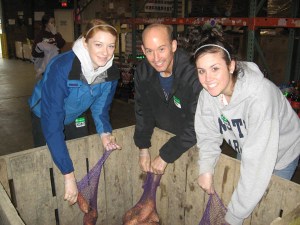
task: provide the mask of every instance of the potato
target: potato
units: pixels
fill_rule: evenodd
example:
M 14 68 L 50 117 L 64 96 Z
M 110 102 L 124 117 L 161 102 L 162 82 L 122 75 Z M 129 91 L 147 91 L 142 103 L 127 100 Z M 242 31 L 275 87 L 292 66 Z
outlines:
M 85 213 L 88 213 L 89 209 L 89 203 L 87 201 L 80 192 L 78 193 L 77 202 L 81 211 Z
M 123 222 L 123 225 L 138 225 L 139 223 L 137 219 L 137 217 L 136 217 L 134 218 L 133 218 L 127 221 Z
M 144 222 L 140 222 L 136 225 L 160 225 L 159 222 L 153 222 L 148 221 Z
M 150 199 L 148 199 L 142 203 L 140 203 L 140 207 L 139 220 L 141 222 L 146 221 L 146 220 L 149 216 L 155 209 L 155 205 L 154 200 Z
M 142 187 L 144 188 L 144 192 L 141 197 L 137 204 L 125 213 L 123 217 L 123 225 L 159 225 L 159 219 L 158 214 L 156 208 L 156 204 L 155 199 L 156 195 L 155 192 L 160 180 L 156 180 L 161 178 L 161 176 L 156 176 L 152 177 L 152 174 L 148 173 L 146 178 L 148 187 Z M 150 180 L 147 179 L 149 178 Z
M 153 211 L 152 212 L 147 219 L 148 222 L 159 222 L 159 218 L 157 212 L 155 211 L 157 210 Z
M 98 216 L 97 210 L 93 209 L 91 209 L 87 214 L 86 212 L 83 219 L 84 225 L 95 225 L 97 220 Z

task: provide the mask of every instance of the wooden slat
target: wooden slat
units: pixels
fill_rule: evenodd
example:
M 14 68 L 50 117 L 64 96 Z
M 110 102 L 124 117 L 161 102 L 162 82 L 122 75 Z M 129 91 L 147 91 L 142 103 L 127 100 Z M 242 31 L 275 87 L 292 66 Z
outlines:
M 193 146 L 193 148 L 189 150 L 187 160 L 187 170 L 186 174 L 187 178 L 186 192 L 185 213 L 185 225 L 193 225 L 199 223 L 205 209 L 207 200 L 207 195 L 199 186 L 197 181 L 198 179 L 199 173 L 198 164 L 199 152 L 197 148 Z
M 89 170 L 91 170 L 97 163 L 102 156 L 104 152 L 104 148 L 103 148 L 100 136 L 96 134 L 89 137 L 88 140 L 87 146 L 89 165 Z M 106 202 L 105 185 L 104 174 L 104 170 L 103 167 L 100 176 L 98 188 L 97 205 L 98 218 L 97 221 L 98 224 L 107 224 L 106 217 L 107 217 L 106 212 Z M 85 176 L 86 175 L 86 171 L 85 170 L 84 175 Z
M 0 208 L 0 224 L 7 225 L 25 225 L 25 224 L 19 216 L 18 213 L 11 202 L 10 199 L 1 183 L 0 184 L 0 197 L 1 201 Z
M 235 172 L 238 168 L 240 165 L 239 161 L 233 159 L 225 155 L 221 155 L 217 165 L 216 167 L 215 176 L 215 182 L 214 186 L 216 189 L 216 191 L 219 195 L 225 205 L 226 205 L 230 202 L 231 196 L 234 190 L 236 185 L 236 181 Z
M 289 181 L 276 176 L 272 176 L 272 178 L 267 190 L 263 197 L 253 212 L 251 216 L 251 225 L 260 224 L 269 224 L 278 217 L 280 216 L 281 210 L 283 216 L 291 212 L 300 201 L 300 192 L 299 185 Z
M 273 176 L 275 177 L 272 178 L 274 182 L 278 182 L 280 185 L 280 187 L 279 187 L 282 191 L 283 192 L 281 204 L 281 208 L 283 211 L 282 216 L 284 217 L 295 209 L 300 203 L 300 185 L 286 180 L 282 178 Z
M 300 202 L 299 205 L 289 213 L 285 215 L 281 218 L 279 217 L 272 221 L 273 222 L 269 225 L 285 225 L 287 224 L 292 225 L 296 225 L 300 224 Z
M 121 156 L 125 153 L 127 158 L 128 156 L 128 160 L 130 168 L 129 168 L 128 172 L 130 175 L 130 184 L 131 191 L 130 196 L 132 200 L 130 206 L 126 210 L 126 211 L 130 208 L 134 206 L 140 199 L 142 195 L 143 191 L 142 187 L 146 177 L 146 173 L 142 172 L 139 165 L 139 150 L 135 145 L 133 138 L 134 132 L 134 126 L 132 126 L 127 129 L 126 128 L 125 136 L 128 140 L 121 153 L 120 152 Z
M 285 211 L 287 213 L 291 211 L 300 200 L 299 185 L 289 181 L 276 176 L 272 176 L 270 183 L 263 197 L 250 216 L 244 221 L 244 225 L 251 225 L 270 224 L 274 219 L 278 217 L 281 210 Z M 222 199 L 226 206 L 230 200 L 232 194 L 238 181 L 239 177 L 239 172 L 240 162 L 237 160 L 229 157 L 225 155 L 221 155 L 221 157 L 216 168 L 216 173 L 215 173 L 217 184 L 215 181 L 215 186 L 218 191 L 222 193 Z M 233 181 L 226 184 L 224 177 L 224 171 L 229 167 L 231 171 L 230 177 Z M 221 187 L 222 187 L 228 190 L 223 191 Z M 286 187 L 288 187 L 289 191 L 286 191 Z M 227 197 L 223 197 L 225 193 Z
M 112 152 L 109 158 L 105 164 L 105 181 L 107 201 L 107 221 L 109 221 L 109 224 L 115 225 L 122 224 L 122 217 L 127 210 L 132 207 L 132 198 L 131 185 L 137 185 L 137 183 L 132 183 L 131 164 L 136 162 L 131 157 L 134 153 L 131 148 L 132 146 L 132 132 L 129 127 L 129 129 L 120 130 L 116 130 L 115 133 L 117 140 L 123 140 L 122 146 L 122 150 L 118 151 Z
M 133 140 L 134 130 L 134 126 L 132 126 L 127 128 L 123 128 L 118 131 L 124 130 L 121 135 L 123 142 L 122 146 L 122 150 L 118 153 L 118 157 L 124 157 L 127 159 L 126 172 L 128 175 L 128 181 L 129 181 L 126 193 L 129 195 L 125 197 L 126 199 L 125 205 L 124 209 L 125 209 L 124 213 L 135 205 L 139 200 L 143 192 L 143 188 L 142 188 L 144 180 L 146 176 L 140 169 L 138 162 L 139 158 L 139 151 L 137 147 L 136 148 Z M 119 134 L 117 137 L 117 141 L 119 140 L 118 136 L 120 136 Z M 124 170 L 125 171 L 125 167 Z
M 7 168 L 7 164 L 5 158 L 0 158 L 0 182 L 5 190 L 9 196 L 10 197 L 9 183 L 8 179 Z
M 83 214 L 80 210 L 77 204 L 70 206 L 67 201 L 64 201 L 64 180 L 63 176 L 56 166 L 53 163 L 54 178 L 56 190 L 57 207 L 58 211 L 60 224 L 69 225 L 81 224 L 82 222 Z M 71 159 L 72 157 L 73 164 L 75 171 L 75 175 L 78 180 L 83 176 L 86 169 L 87 148 L 87 138 L 81 138 L 67 141 L 67 145 L 69 152 Z
M 143 191 L 143 184 L 145 180 L 147 174 L 142 172 L 139 166 L 139 149 L 135 146 L 133 138 L 134 132 L 134 126 L 130 126 L 132 127 L 125 128 L 124 130 L 123 142 L 122 149 L 119 156 L 117 157 L 124 157 L 126 158 L 128 162 L 126 166 L 128 177 L 128 184 L 127 190 L 128 196 L 126 196 L 127 202 L 124 202 L 125 206 L 124 211 L 121 216 L 120 220 L 121 222 L 122 218 L 127 211 L 136 205 L 136 204 L 140 199 L 142 195 Z M 126 140 L 125 142 L 124 140 L 125 138 Z M 119 223 L 122 224 L 122 222 Z
M 11 170 L 15 193 L 16 199 L 17 209 L 25 223 L 30 225 L 39 224 L 56 224 L 54 214 L 55 204 L 55 200 L 52 194 L 49 169 L 51 165 L 51 160 L 48 152 L 43 149 L 40 149 L 33 152 L 10 158 Z
M 249 220 L 250 220 L 252 225 L 259 224 L 270 224 L 270 222 L 272 222 L 274 218 L 278 217 L 280 214 L 280 203 L 282 200 L 283 190 L 279 187 L 282 186 L 278 183 L 271 180 L 269 186 L 261 200 L 254 210 L 252 214 L 248 219 Z M 267 211 L 268 213 L 265 212 Z
M 165 171 L 165 174 L 163 175 L 162 176 L 158 190 L 160 191 L 158 199 L 159 199 L 157 206 L 158 213 L 160 217 L 162 225 L 166 225 L 170 223 L 168 221 L 169 219 L 169 213 L 171 206 L 172 208 L 170 201 L 170 196 L 172 195 L 170 191 L 170 181 L 169 177 L 171 173 L 171 169 L 172 165 L 168 165 Z M 152 151 L 151 160 L 152 160 L 157 156 L 159 155 L 159 151 L 164 144 L 169 140 L 170 136 L 167 135 L 167 133 L 162 131 L 163 132 L 155 132 L 152 138 L 151 142 L 157 144 L 152 147 L 156 147 L 150 150 Z
M 163 176 L 165 182 L 166 180 L 166 187 L 168 195 L 168 206 L 166 218 L 165 224 L 169 224 L 180 225 L 184 224 L 185 211 L 184 204 L 186 200 L 186 195 L 185 191 L 186 187 L 186 171 L 187 153 L 185 153 L 174 163 L 168 164 L 168 166 L 165 174 Z
M 169 204 L 169 197 L 168 186 L 169 188 L 168 181 L 168 176 L 170 168 L 168 164 L 165 173 L 162 177 L 160 182 L 160 186 L 157 189 L 156 197 L 157 199 L 156 205 L 158 213 L 160 220 L 160 224 L 163 225 L 167 225 L 168 218 Z M 152 137 L 152 141 L 151 139 L 152 146 L 150 149 L 151 156 L 151 160 L 152 160 L 159 155 L 159 151 L 163 144 L 171 137 L 166 135 L 166 132 L 156 132 L 160 130 L 156 129 L 153 134 Z

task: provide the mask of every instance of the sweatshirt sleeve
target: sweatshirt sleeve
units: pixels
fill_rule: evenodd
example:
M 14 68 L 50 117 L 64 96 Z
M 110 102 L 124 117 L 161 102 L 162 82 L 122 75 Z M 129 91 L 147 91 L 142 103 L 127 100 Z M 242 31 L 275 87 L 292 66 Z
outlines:
M 65 72 L 60 68 L 58 64 L 52 64 L 47 67 L 46 73 L 48 77 L 43 86 L 42 92 L 41 103 L 41 122 L 43 133 L 54 162 L 62 173 L 62 174 L 66 174 L 74 171 L 73 164 L 68 151 L 65 141 L 65 137 L 63 132 L 64 128 L 64 120 L 65 116 L 64 105 L 64 100 L 68 94 L 67 83 L 66 85 L 67 80 L 65 77 Z
M 228 211 L 225 218 L 231 225 L 238 225 L 243 223 L 243 220 L 249 216 L 262 197 L 269 183 L 274 169 L 278 153 L 279 139 L 279 116 L 278 105 L 276 97 L 276 93 L 268 93 L 267 91 L 263 98 L 253 97 L 253 99 L 249 106 L 248 134 L 243 146 L 242 153 L 240 173 L 240 178 L 228 206 Z
M 102 86 L 101 91 L 102 93 L 100 97 L 92 104 L 91 108 L 92 114 L 95 124 L 96 129 L 98 134 L 109 132 L 111 133 L 112 131 L 112 127 L 110 123 L 110 119 L 109 112 L 110 108 L 116 89 L 118 81 L 119 80 L 113 80 L 115 81 L 110 81 L 98 84 Z
M 221 153 L 221 149 L 220 147 L 223 141 L 223 138 L 218 129 L 214 121 L 215 116 L 211 105 L 212 100 L 206 90 L 202 90 L 200 94 L 195 115 L 195 129 L 197 140 L 197 146 L 199 150 L 199 174 L 208 173 L 214 174 L 214 169 Z

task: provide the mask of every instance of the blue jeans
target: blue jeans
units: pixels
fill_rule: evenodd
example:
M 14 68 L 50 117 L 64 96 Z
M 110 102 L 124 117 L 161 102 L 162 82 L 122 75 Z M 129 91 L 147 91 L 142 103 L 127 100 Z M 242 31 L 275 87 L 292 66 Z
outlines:
M 274 174 L 281 177 L 285 179 L 291 180 L 292 176 L 293 176 L 298 165 L 299 157 L 299 156 L 289 164 L 286 168 L 279 170 L 274 170 L 273 173 Z
M 298 165 L 299 157 L 299 156 L 291 162 L 287 167 L 280 170 L 275 170 L 274 169 L 273 174 L 288 180 L 292 180 L 291 179 L 293 176 Z M 241 160 L 241 154 L 239 153 L 237 153 L 237 157 L 235 157 L 239 160 Z

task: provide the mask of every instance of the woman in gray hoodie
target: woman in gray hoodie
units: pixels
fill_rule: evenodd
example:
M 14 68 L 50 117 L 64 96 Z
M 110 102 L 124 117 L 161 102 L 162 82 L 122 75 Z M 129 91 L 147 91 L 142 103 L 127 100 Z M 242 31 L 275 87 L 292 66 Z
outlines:
M 200 92 L 195 118 L 195 128 L 200 158 L 199 162 L 200 174 L 198 180 L 200 187 L 209 194 L 214 194 L 213 179 L 214 168 L 221 153 L 220 146 L 224 140 L 241 155 L 240 178 L 231 198 L 225 218 L 226 222 L 232 225 L 242 224 L 244 219 L 248 217 L 262 197 L 267 188 L 272 174 L 275 174 L 287 179 L 291 178 L 298 164 L 300 149 L 300 120 L 276 85 L 264 77 L 257 65 L 251 62 L 238 62 L 232 54 L 233 50 L 223 37 L 221 32 L 213 29 L 202 34 L 194 51 L 193 57 L 198 71 L 198 77 L 204 89 Z

